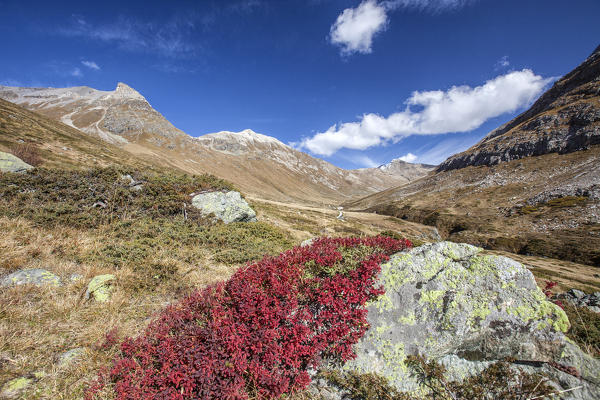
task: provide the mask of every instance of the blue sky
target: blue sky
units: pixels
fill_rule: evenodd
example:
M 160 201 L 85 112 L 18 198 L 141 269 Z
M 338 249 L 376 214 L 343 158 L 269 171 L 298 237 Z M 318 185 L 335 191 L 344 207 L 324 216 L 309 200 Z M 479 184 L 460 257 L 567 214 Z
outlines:
M 174 125 L 193 136 L 224 130 L 238 131 L 248 128 L 277 138 L 342 167 L 354 168 L 378 165 L 403 156 L 412 161 L 437 164 L 451 154 L 468 148 L 491 130 L 518 114 L 558 77 L 572 70 L 600 44 L 599 0 L 228 0 L 116 2 L 21 2 L 0 0 L 0 44 L 2 49 L 0 84 L 15 86 L 87 86 L 112 91 L 120 80 L 135 88 Z

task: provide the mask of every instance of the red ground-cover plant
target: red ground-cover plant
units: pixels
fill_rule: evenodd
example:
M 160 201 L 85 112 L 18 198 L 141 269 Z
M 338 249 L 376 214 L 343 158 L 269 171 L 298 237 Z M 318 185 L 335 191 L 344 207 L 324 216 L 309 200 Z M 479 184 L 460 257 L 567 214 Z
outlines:
M 378 236 L 367 238 L 323 238 L 306 247 L 297 247 L 276 257 L 266 257 L 261 261 L 242 268 L 228 281 L 196 292 L 168 308 L 148 327 L 142 336 L 122 342 L 120 356 L 114 363 L 107 380 L 112 382 L 116 399 L 225 399 L 274 398 L 306 387 L 310 381 L 307 369 L 318 366 L 324 357 L 345 361 L 355 356 L 352 347 L 368 329 L 365 304 L 383 293 L 376 280 L 381 265 L 391 254 L 411 246 L 410 241 Z M 103 386 L 102 381 L 88 392 L 87 398 L 92 400 Z

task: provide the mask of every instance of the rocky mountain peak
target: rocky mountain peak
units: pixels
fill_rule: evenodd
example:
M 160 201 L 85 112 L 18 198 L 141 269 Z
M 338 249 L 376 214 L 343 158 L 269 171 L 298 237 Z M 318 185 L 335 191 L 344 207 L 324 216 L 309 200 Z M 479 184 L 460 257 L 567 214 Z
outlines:
M 116 88 L 111 95 L 111 97 L 122 98 L 128 98 L 137 100 L 141 100 L 147 102 L 145 98 L 137 91 L 126 84 L 122 82 L 119 82 Z

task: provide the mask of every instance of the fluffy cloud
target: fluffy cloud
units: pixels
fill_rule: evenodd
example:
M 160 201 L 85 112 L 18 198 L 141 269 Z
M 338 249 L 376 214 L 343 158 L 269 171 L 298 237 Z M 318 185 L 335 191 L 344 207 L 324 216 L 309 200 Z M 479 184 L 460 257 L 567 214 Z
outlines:
M 360 53 L 370 53 L 374 35 L 386 28 L 387 20 L 386 9 L 374 0 L 364 0 L 358 7 L 345 9 L 337 18 L 330 31 L 330 40 L 332 44 L 341 46 L 343 54 Z
M 329 156 L 342 148 L 363 150 L 373 146 L 382 145 L 390 141 L 396 142 L 407 136 L 461 132 L 466 132 L 476 129 L 489 119 L 508 112 L 513 112 L 529 104 L 538 97 L 552 79 L 545 79 L 529 70 L 525 69 L 499 76 L 478 87 L 454 86 L 446 91 L 417 91 L 405 102 L 406 106 L 405 110 L 385 117 L 372 113 L 363 115 L 360 121 L 337 124 L 330 127 L 327 131 L 316 134 L 312 137 L 303 139 L 300 146 L 315 154 Z M 420 111 L 411 111 L 412 106 L 418 107 Z
M 411 153 L 407 153 L 407 154 L 401 157 L 398 158 L 401 160 L 409 163 L 413 163 L 418 157 L 415 155 Z
M 88 61 L 84 60 L 80 62 L 87 67 L 94 70 L 99 70 L 101 69 L 96 62 L 92 61 Z
M 375 0 L 364 0 L 355 8 L 347 8 L 339 15 L 330 29 L 329 39 L 332 44 L 340 46 L 343 55 L 358 53 L 364 54 L 371 53 L 373 38 L 387 27 L 388 19 L 388 12 L 400 8 L 409 8 L 435 12 L 462 7 L 476 0 L 391 0 L 379 2 Z

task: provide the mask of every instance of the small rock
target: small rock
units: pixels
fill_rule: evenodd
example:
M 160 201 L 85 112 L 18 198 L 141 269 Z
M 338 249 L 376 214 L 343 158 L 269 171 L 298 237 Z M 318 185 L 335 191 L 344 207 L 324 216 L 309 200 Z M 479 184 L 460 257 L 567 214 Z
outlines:
M 34 168 L 34 167 L 26 163 L 19 158 L 11 154 L 3 152 L 0 152 L 0 172 L 4 172 L 23 173 L 29 170 Z
M 63 368 L 70 365 L 79 358 L 85 354 L 86 350 L 80 347 L 81 348 L 75 348 L 64 352 L 58 356 L 58 360 L 57 364 L 59 368 Z
M 192 198 L 192 205 L 201 210 L 201 213 L 206 216 L 214 214 L 217 219 L 222 221 L 227 224 L 233 222 L 252 222 L 256 221 L 256 213 L 241 196 L 239 192 L 233 191 L 227 192 L 213 192 L 198 194 Z
M 98 207 L 103 209 L 107 207 L 106 203 L 105 203 L 102 201 L 97 201 L 99 202 L 95 202 L 92 206 L 94 208 Z
M 121 175 L 121 179 L 124 180 L 128 182 L 128 186 L 133 190 L 138 191 L 143 189 L 143 185 L 141 182 L 135 181 L 135 180 L 131 175 L 127 174 L 128 175 Z
M 575 289 L 570 289 L 567 293 L 569 296 L 578 300 L 581 299 L 587 295 L 583 292 L 583 291 Z
M 74 273 L 69 276 L 69 281 L 74 282 L 75 282 L 83 278 L 83 275 L 76 273 Z
M 317 239 L 313 237 L 314 238 L 311 238 L 307 239 L 302 242 L 301 242 L 300 246 L 302 247 L 306 247 L 312 245 L 312 243 Z
M 29 387 L 34 383 L 34 379 L 27 377 L 19 377 L 9 381 L 2 387 L 2 391 L 0 393 L 0 398 L 5 399 L 15 399 L 19 398 L 22 393 Z
M 116 278 L 113 274 L 105 274 L 96 276 L 89 282 L 87 290 L 85 295 L 86 299 L 94 298 L 97 302 L 106 302 L 109 300 L 112 290 L 112 285 Z
M 59 277 L 53 273 L 44 269 L 36 268 L 38 269 L 19 270 L 5 277 L 0 283 L 0 287 L 14 286 L 26 284 L 30 284 L 38 286 L 50 285 L 53 286 L 61 286 L 61 282 Z
M 24 391 L 26 390 L 34 383 L 45 376 L 45 372 L 35 372 L 35 373 L 13 379 L 5 383 L 0 392 L 0 399 L 15 399 L 20 398 Z

